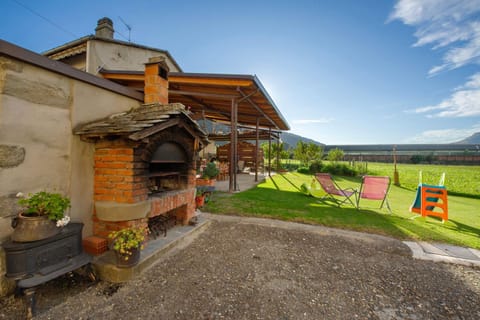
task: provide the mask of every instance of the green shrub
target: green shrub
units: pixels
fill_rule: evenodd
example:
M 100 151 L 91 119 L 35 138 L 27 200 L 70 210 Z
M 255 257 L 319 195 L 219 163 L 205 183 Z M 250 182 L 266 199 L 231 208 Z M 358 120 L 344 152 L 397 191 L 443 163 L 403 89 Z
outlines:
M 322 172 L 327 172 L 333 175 L 348 176 L 356 176 L 359 172 L 354 168 L 346 164 L 342 163 L 331 163 L 326 165 L 322 168 Z
M 305 181 L 300 187 L 301 192 L 305 194 L 306 195 L 310 195 L 310 188 Z
M 23 213 L 26 216 L 42 216 L 46 215 L 50 220 L 55 221 L 62 219 L 64 217 L 64 213 L 70 206 L 70 202 L 69 198 L 65 197 L 58 193 L 54 193 L 43 191 L 31 195 L 27 198 L 20 199 L 18 203 L 26 208 Z
M 421 163 L 424 159 L 424 157 L 420 155 L 412 155 L 410 159 L 411 163 L 416 164 L 417 164 Z
M 307 167 L 299 167 L 297 170 L 298 173 L 306 174 L 310 174 L 310 169 Z
M 314 161 L 310 164 L 309 169 L 310 173 L 313 174 L 323 171 L 322 170 L 323 165 L 321 161 L 317 160 L 315 161 Z
M 212 179 L 216 177 L 219 173 L 219 171 L 214 162 L 208 162 L 204 170 L 202 177 L 205 178 Z
M 290 171 L 294 171 L 298 169 L 299 168 L 299 164 L 295 163 L 286 163 L 282 164 L 282 167 L 287 170 Z

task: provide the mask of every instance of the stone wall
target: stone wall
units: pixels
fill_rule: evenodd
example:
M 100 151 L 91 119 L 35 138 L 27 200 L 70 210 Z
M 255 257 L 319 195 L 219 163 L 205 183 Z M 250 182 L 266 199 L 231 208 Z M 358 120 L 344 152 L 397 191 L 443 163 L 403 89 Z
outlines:
M 178 72 L 180 71 L 171 59 L 165 54 L 160 53 L 158 50 L 150 50 L 144 47 L 127 46 L 121 45 L 111 42 L 96 40 L 91 40 L 89 43 L 89 59 L 87 67 L 87 72 L 94 74 L 97 73 L 98 69 L 117 70 L 144 71 L 145 64 L 150 58 L 160 56 L 164 57 L 168 67 L 171 72 Z
M 19 209 L 15 195 L 19 192 L 26 194 L 43 190 L 59 192 L 70 197 L 72 206 L 69 212 L 72 220 L 85 223 L 84 236 L 92 234 L 93 187 L 94 179 L 94 145 L 80 140 L 78 136 L 72 135 L 72 129 L 79 124 L 98 119 L 139 106 L 141 101 L 76 78 L 75 73 L 71 76 L 47 70 L 36 64 L 4 55 L 0 51 L 0 223 L 0 243 L 6 241 L 13 230 L 10 226 L 10 219 L 4 217 L 17 213 Z M 3 275 L 4 255 L 0 252 L 0 294 L 6 291 Z

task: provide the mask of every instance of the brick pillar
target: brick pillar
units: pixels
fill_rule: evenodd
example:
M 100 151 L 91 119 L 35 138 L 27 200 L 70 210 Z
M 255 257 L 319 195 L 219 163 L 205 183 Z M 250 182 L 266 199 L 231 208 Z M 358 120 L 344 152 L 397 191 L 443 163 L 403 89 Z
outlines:
M 164 104 L 168 104 L 168 75 L 169 69 L 165 62 L 165 57 L 154 57 L 149 59 L 149 62 L 145 64 L 144 87 L 144 103 L 147 104 L 155 103 Z
M 148 180 L 145 176 L 144 172 L 148 164 L 142 161 L 138 154 L 137 156 L 134 148 L 118 143 L 105 141 L 97 143 L 95 153 L 94 201 L 98 202 L 101 201 L 123 203 L 136 203 L 148 199 Z M 111 231 L 118 230 L 126 227 L 135 226 L 146 226 L 148 219 L 141 219 L 121 222 L 105 221 L 99 220 L 94 209 L 93 219 L 93 231 L 94 235 L 106 238 Z
M 95 153 L 95 166 L 94 201 L 111 201 L 121 203 L 134 203 L 147 200 L 148 194 L 147 180 L 143 174 L 147 164 L 141 161 L 140 157 L 135 155 L 134 148 L 122 147 L 117 148 L 97 146 Z

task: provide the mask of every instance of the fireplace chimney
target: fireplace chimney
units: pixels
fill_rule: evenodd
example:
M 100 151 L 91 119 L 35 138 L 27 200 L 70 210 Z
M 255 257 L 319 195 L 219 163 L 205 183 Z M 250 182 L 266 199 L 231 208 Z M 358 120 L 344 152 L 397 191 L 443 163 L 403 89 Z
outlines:
M 113 24 L 112 20 L 106 17 L 103 18 L 98 20 L 96 29 L 94 30 L 96 31 L 95 35 L 98 37 L 109 39 L 113 39 L 114 30 L 113 28 Z
M 164 104 L 168 104 L 168 75 L 169 69 L 165 61 L 164 57 L 159 56 L 150 58 L 149 59 L 148 63 L 145 64 L 144 97 L 144 103 L 147 104 L 155 103 Z

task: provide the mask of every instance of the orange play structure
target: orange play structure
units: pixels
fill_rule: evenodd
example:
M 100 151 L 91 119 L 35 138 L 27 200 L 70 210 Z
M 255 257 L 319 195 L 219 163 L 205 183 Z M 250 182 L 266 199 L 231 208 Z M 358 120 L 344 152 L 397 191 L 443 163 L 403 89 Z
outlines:
M 442 222 L 448 221 L 448 204 L 447 191 L 444 185 L 445 173 L 443 173 L 438 184 L 439 185 L 430 185 L 422 183 L 422 173 L 420 170 L 419 175 L 419 184 L 417 190 L 416 196 L 413 203 L 410 208 L 410 212 L 420 213 L 422 217 L 431 216 L 436 216 L 442 218 Z M 434 211 L 437 207 L 440 211 Z
M 410 209 L 411 212 L 419 213 L 422 217 L 429 216 L 436 216 L 442 218 L 442 222 L 448 221 L 448 204 L 447 191 L 445 186 L 436 186 L 420 184 L 417 191 L 419 196 L 419 206 L 413 205 Z M 434 211 L 436 207 L 441 211 Z

